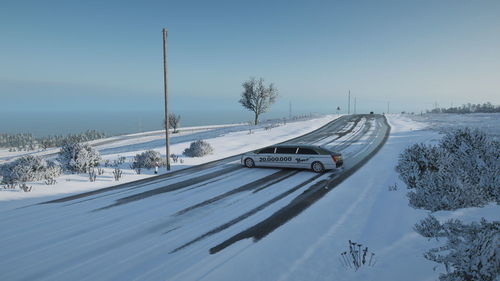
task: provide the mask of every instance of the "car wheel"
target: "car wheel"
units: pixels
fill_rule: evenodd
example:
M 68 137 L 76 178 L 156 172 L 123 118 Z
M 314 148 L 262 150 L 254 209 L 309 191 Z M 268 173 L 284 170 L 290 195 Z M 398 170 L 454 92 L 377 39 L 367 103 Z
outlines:
M 244 162 L 244 163 L 246 167 L 251 168 L 255 167 L 255 163 L 254 163 L 253 159 L 249 158 L 246 158 Z
M 311 168 L 314 172 L 319 173 L 324 172 L 324 169 L 325 171 L 323 164 L 321 162 L 317 162 L 317 161 L 312 163 Z

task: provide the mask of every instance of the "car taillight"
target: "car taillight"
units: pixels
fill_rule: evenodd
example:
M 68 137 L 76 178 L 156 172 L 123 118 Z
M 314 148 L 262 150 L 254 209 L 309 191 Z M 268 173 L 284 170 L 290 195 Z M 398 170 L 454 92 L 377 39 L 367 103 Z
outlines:
M 337 157 L 333 155 L 332 154 L 332 158 L 335 164 L 337 161 Z

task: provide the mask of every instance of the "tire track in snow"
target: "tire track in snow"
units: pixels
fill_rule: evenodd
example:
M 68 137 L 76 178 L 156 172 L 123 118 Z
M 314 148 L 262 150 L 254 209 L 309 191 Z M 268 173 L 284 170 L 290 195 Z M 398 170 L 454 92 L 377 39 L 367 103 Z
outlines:
M 311 257 L 316 250 L 336 232 L 339 227 L 343 225 L 346 220 L 351 217 L 350 215 L 366 197 L 370 188 L 366 186 L 363 191 L 353 204 L 351 205 L 335 224 L 332 225 L 325 234 L 324 234 L 309 247 L 301 257 L 296 260 L 287 273 L 284 274 L 277 280 L 282 281 L 288 280 L 290 275 L 294 272 L 307 260 Z
M 179 182 L 171 184 L 161 187 L 146 191 L 132 195 L 118 199 L 115 203 L 107 206 L 96 209 L 93 211 L 98 211 L 107 209 L 125 204 L 131 203 L 136 201 L 145 199 L 160 194 L 177 190 L 203 182 L 222 175 L 230 173 L 237 170 L 244 169 L 240 164 L 235 164 L 218 171 L 213 172 L 205 175 L 189 179 Z
M 283 169 L 265 177 L 261 178 L 249 183 L 216 196 L 194 205 L 181 210 L 175 213 L 176 217 L 177 216 L 181 215 L 193 210 L 213 203 L 235 194 L 246 191 L 255 190 L 261 190 L 272 185 L 277 183 L 298 173 L 298 170 L 291 170 Z
M 278 201 L 282 199 L 308 184 L 313 182 L 325 174 L 318 174 L 297 185 L 284 192 L 251 210 L 235 218 L 230 221 L 215 228 L 182 245 L 171 251 L 172 254 L 191 245 L 199 241 L 212 235 L 222 231 L 243 220 L 260 211 Z
M 362 166 L 378 152 L 387 140 L 390 132 L 390 128 L 385 118 L 384 117 L 386 128 L 387 128 L 380 143 L 367 155 L 358 162 L 340 174 L 336 175 L 331 175 L 329 179 L 321 181 L 310 187 L 286 206 L 282 208 L 263 221 L 233 236 L 219 244 L 213 247 L 209 251 L 212 255 L 239 241 L 244 239 L 253 238 L 255 242 L 261 239 L 302 212 L 320 199 L 330 191 L 360 168 Z

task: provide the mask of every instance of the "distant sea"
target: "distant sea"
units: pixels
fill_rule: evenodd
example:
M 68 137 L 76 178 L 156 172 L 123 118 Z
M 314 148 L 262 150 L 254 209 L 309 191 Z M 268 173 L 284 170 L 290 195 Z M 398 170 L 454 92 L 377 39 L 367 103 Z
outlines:
M 108 135 L 115 135 L 157 130 L 161 129 L 164 116 L 164 112 L 152 111 L 126 111 L 122 112 L 0 112 L 0 133 L 30 133 L 37 137 L 51 135 L 63 135 L 82 132 L 86 130 L 92 129 L 106 133 Z M 247 111 L 205 112 L 194 111 L 192 112 L 180 112 L 181 118 L 181 127 L 210 125 L 246 122 L 252 119 L 252 113 Z M 273 113 L 275 114 L 266 114 L 261 118 L 282 118 L 285 114 Z

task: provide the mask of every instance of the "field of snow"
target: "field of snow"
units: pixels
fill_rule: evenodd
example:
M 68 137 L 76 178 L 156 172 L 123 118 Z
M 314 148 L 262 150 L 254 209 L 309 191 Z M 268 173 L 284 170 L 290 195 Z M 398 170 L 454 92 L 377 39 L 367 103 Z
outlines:
M 442 132 L 452 129 L 456 129 L 465 127 L 476 128 L 481 130 L 500 141 L 500 113 L 472 113 L 470 114 L 434 114 L 414 115 L 409 117 L 418 122 L 423 122 L 429 125 L 428 129 L 436 130 Z
M 308 120 L 283 123 L 274 128 L 272 123 L 264 123 L 258 126 L 238 125 L 211 126 L 184 128 L 178 133 L 171 135 L 171 153 L 179 155 L 181 160 L 171 166 L 172 171 L 220 159 L 253 150 L 290 139 L 314 130 L 339 117 L 338 115 L 330 115 Z M 88 191 L 154 176 L 154 171 L 143 169 L 139 175 L 129 166 L 135 155 L 146 150 L 155 150 L 165 157 L 165 140 L 164 131 L 156 131 L 115 137 L 101 140 L 92 141 L 96 148 L 101 154 L 103 161 L 108 160 L 112 162 L 120 157 L 126 157 L 126 162 L 118 167 L 123 170 L 123 177 L 118 183 L 114 180 L 112 172 L 114 168 L 104 168 L 105 172 L 102 176 L 98 174 L 96 182 L 90 182 L 87 174 L 66 174 L 57 178 L 56 185 L 47 185 L 43 182 L 29 182 L 28 185 L 33 187 L 32 191 L 27 193 L 18 189 L 14 190 L 0 188 L 0 210 L 6 209 L 37 202 L 49 200 L 54 196 Z M 198 158 L 183 157 L 182 153 L 192 141 L 203 139 L 214 147 L 214 154 Z M 14 156 L 25 155 L 25 151 L 14 154 L 5 149 L 0 152 L 0 159 L 10 159 Z M 31 153 L 39 155 L 49 155 L 48 159 L 56 158 L 50 154 L 58 153 L 59 149 L 49 149 L 51 150 Z M 160 174 L 166 173 L 165 169 L 161 168 Z

